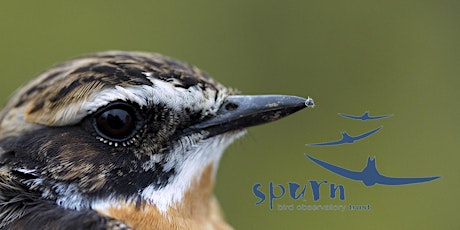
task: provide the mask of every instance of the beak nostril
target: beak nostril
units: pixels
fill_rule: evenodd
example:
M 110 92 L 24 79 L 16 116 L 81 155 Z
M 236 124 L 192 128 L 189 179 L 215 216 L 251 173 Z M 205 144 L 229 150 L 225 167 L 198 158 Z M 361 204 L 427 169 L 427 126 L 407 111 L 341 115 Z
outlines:
M 238 104 L 237 104 L 230 102 L 226 104 L 225 107 L 226 110 L 232 111 L 238 108 Z

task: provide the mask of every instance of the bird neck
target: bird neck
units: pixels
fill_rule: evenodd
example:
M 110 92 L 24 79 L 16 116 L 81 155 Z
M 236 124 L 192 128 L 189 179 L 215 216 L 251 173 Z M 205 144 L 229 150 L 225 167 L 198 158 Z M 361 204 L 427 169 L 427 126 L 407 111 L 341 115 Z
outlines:
M 173 205 L 164 213 L 159 210 L 156 206 L 143 203 L 141 205 L 131 204 L 119 205 L 107 208 L 102 214 L 121 221 L 134 229 L 224 229 L 231 229 L 225 222 L 220 214 L 219 205 L 213 195 L 214 181 L 214 166 L 211 164 L 204 169 L 198 180 L 194 181 L 189 190 L 185 193 L 181 202 Z

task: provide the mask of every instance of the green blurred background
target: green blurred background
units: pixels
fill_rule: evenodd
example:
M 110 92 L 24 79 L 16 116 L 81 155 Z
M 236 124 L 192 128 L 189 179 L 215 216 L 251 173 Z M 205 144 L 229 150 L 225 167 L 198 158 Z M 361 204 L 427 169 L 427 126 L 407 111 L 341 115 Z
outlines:
M 82 54 L 113 49 L 159 52 L 195 64 L 224 84 L 238 89 L 247 94 L 288 94 L 314 97 L 318 107 L 299 112 L 281 121 L 250 129 L 249 134 L 229 148 L 221 163 L 216 191 L 228 221 L 237 229 L 459 229 L 460 185 L 459 161 L 460 111 L 458 104 L 460 80 L 460 1 L 247 1 L 235 0 L 231 1 L 171 1 L 167 2 L 141 1 L 6 1 L 0 2 L 0 69 L 1 83 L 0 100 L 3 105 L 14 90 L 42 71 L 56 63 Z M 304 153 L 353 170 L 362 170 L 368 156 L 376 156 L 378 169 L 385 175 L 414 177 L 439 175 L 443 178 L 428 183 L 393 187 L 377 185 L 368 188 L 361 183 L 348 180 L 326 171 L 305 158 Z M 344 201 L 329 198 L 327 189 L 321 190 L 321 200 L 314 202 L 308 188 L 304 201 L 294 201 L 286 194 L 284 198 L 274 201 L 274 210 L 269 210 L 268 201 L 256 206 L 257 199 L 252 192 L 252 185 L 261 182 L 263 191 L 267 194 L 269 182 L 287 185 L 288 181 L 307 185 L 309 180 L 327 181 L 345 186 L 346 197 Z M 277 204 L 371 204 L 371 210 L 358 212 L 310 211 L 278 211 Z M 376 128 L 381 125 L 385 126 L 378 134 L 356 144 L 321 148 L 306 147 L 305 144 L 338 139 L 342 130 L 354 135 Z M 370 122 L 353 121 L 338 117 L 337 113 L 360 114 L 370 110 L 371 115 L 396 114 L 392 118 Z

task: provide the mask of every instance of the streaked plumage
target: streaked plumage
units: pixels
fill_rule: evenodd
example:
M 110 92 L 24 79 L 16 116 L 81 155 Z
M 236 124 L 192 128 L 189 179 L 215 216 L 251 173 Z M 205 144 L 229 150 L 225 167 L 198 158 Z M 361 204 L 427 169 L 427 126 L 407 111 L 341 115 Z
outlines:
M 276 120 L 312 104 L 311 98 L 306 104 L 303 98 L 283 96 L 243 97 L 234 95 L 235 91 L 226 88 L 195 67 L 161 55 L 136 52 L 113 51 L 85 56 L 58 65 L 43 73 L 16 93 L 0 114 L 0 228 L 69 229 L 228 229 L 229 227 L 220 216 L 217 204 L 212 195 L 215 172 L 224 149 L 234 140 L 244 134 L 246 127 Z

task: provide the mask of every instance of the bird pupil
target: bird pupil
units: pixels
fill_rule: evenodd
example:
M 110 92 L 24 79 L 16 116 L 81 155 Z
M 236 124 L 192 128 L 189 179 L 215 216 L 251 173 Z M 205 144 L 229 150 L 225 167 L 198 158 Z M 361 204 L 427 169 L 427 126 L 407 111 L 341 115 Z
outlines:
M 115 130 L 123 129 L 126 125 L 128 123 L 129 123 L 130 118 L 129 114 L 126 113 L 126 111 L 118 109 L 113 109 L 115 110 L 108 111 L 106 117 L 109 127 Z
M 127 110 L 120 108 L 113 108 L 102 113 L 97 119 L 97 124 L 99 131 L 108 137 L 113 138 L 124 138 L 131 134 L 135 127 L 134 122 L 131 115 Z

